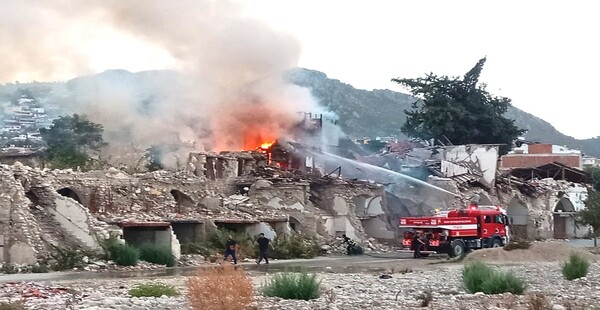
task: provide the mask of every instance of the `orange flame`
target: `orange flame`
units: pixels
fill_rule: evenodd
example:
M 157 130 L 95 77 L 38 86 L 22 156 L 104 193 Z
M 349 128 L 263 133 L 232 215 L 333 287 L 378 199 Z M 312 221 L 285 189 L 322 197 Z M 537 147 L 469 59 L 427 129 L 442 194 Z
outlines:
M 273 141 L 269 142 L 265 142 L 260 145 L 260 148 L 263 149 L 269 149 L 275 142 L 276 141 Z

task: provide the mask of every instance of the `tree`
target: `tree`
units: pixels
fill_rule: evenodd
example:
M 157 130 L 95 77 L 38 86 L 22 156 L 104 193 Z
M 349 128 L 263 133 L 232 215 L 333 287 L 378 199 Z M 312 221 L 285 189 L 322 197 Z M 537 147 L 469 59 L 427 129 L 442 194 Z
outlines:
M 585 202 L 585 209 L 579 211 L 577 215 L 579 223 L 591 226 L 592 230 L 592 234 L 594 241 L 594 247 L 597 247 L 597 237 L 600 236 L 600 193 L 592 188 L 588 188 L 588 196 Z
M 412 94 L 419 99 L 412 104 L 413 111 L 404 110 L 408 118 L 401 128 L 402 132 L 410 136 L 427 140 L 433 138 L 444 143 L 449 142 L 453 144 L 504 144 L 508 146 L 502 148 L 505 153 L 517 137 L 525 131 L 515 126 L 514 120 L 507 119 L 503 115 L 511 104 L 511 99 L 504 97 L 494 96 L 487 92 L 485 84 L 479 83 L 479 76 L 487 58 L 483 58 L 470 70 L 462 77 L 438 76 L 431 73 L 422 78 L 410 79 L 391 79 L 395 82 L 409 89 Z
M 98 150 L 107 144 L 102 139 L 103 129 L 102 125 L 96 124 L 88 120 L 85 116 L 74 114 L 71 116 L 62 116 L 54 120 L 51 127 L 47 129 L 45 128 L 40 129 L 40 133 L 47 146 L 45 153 L 45 157 L 49 160 L 52 166 L 58 168 L 68 168 L 85 167 L 89 165 L 90 161 L 89 153 Z
M 593 186 L 596 191 L 600 191 L 600 167 L 588 167 L 584 169 L 584 170 L 590 174 L 592 178 Z
M 164 155 L 164 148 L 159 145 L 152 145 L 150 148 L 146 149 L 146 151 L 143 158 L 147 159 L 148 163 L 146 164 L 146 168 L 150 171 L 154 171 L 162 169 L 164 169 L 164 167 L 161 162 L 161 160 Z

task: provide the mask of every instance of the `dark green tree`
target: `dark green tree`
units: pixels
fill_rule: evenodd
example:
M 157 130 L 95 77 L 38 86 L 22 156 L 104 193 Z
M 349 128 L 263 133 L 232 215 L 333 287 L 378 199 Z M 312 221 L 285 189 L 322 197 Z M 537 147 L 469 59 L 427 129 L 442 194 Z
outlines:
M 592 178 L 593 186 L 596 191 L 600 191 L 600 167 L 590 167 L 583 169 L 590 174 Z
M 96 124 L 88 120 L 85 116 L 74 114 L 71 116 L 62 116 L 54 120 L 52 125 L 49 129 L 44 128 L 40 129 L 40 133 L 47 146 L 45 153 L 46 158 L 54 168 L 86 168 L 90 163 L 90 153 L 98 150 L 107 144 L 102 139 L 103 129 L 102 125 Z
M 594 241 L 594 246 L 597 247 L 597 239 L 600 234 L 600 193 L 594 189 L 588 187 L 588 196 L 585 202 L 585 209 L 578 212 L 578 222 L 582 224 L 591 226 L 592 230 L 592 234 Z
M 154 171 L 162 169 L 164 169 L 164 167 L 161 162 L 161 160 L 165 153 L 164 148 L 159 145 L 153 145 L 145 151 L 144 157 L 147 161 L 146 168 L 150 171 Z
M 511 104 L 511 99 L 504 97 L 494 96 L 487 92 L 485 84 L 479 83 L 479 76 L 487 58 L 483 58 L 470 70 L 462 77 L 438 76 L 432 73 L 416 79 L 403 79 L 397 78 L 391 80 L 409 89 L 412 94 L 419 99 L 412 106 L 412 111 L 405 110 L 407 119 L 400 129 L 407 135 L 428 140 L 433 138 L 444 143 L 450 142 L 455 145 L 464 144 L 505 144 L 502 150 L 507 151 L 517 137 L 525 131 L 515 126 L 514 121 L 503 116 Z

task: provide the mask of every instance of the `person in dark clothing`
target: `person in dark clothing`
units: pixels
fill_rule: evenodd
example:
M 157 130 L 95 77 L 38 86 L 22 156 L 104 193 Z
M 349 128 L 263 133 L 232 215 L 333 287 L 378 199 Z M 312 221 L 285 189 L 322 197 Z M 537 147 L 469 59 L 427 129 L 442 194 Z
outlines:
M 414 235 L 412 242 L 412 244 L 414 252 L 414 258 L 422 258 L 421 252 L 420 252 L 423 248 L 425 244 L 422 239 L 421 233 L 420 232 L 416 232 Z
M 258 238 L 257 241 L 259 248 L 259 258 L 257 262 L 258 266 L 264 257 L 266 264 L 269 264 L 268 255 L 268 250 L 269 246 L 273 247 L 272 246 L 269 239 L 265 237 L 264 233 L 260 233 Z
M 234 264 L 237 264 L 236 251 L 236 246 L 237 244 L 235 240 L 234 241 L 231 235 L 230 235 L 228 240 L 226 242 L 225 256 L 224 259 L 226 261 L 229 256 L 233 256 L 232 257 Z
M 354 242 L 350 238 L 345 235 L 347 234 L 343 234 L 342 237 L 345 240 L 341 243 L 343 244 L 346 243 L 347 245 L 346 249 L 347 251 L 347 255 L 351 255 L 355 254 Z

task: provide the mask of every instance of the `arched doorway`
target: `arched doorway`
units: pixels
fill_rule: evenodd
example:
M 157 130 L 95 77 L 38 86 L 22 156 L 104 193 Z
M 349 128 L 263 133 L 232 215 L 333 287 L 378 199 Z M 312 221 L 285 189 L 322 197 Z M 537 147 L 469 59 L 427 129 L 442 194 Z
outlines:
M 301 227 L 301 223 L 295 217 L 291 216 L 289 218 L 289 224 L 291 229 L 295 232 L 300 232 Z
M 528 239 L 528 234 L 529 212 L 524 203 L 516 197 L 513 197 L 509 203 L 507 207 L 507 215 L 509 219 L 510 227 L 510 231 L 513 238 Z
M 553 222 L 554 226 L 553 237 L 556 239 L 566 239 L 570 237 L 575 235 L 575 228 L 576 230 L 574 219 L 575 210 L 574 206 L 570 200 L 566 197 L 562 197 L 557 203 L 553 211 Z
M 40 204 L 39 197 L 34 193 L 30 190 L 26 192 L 25 195 L 32 203 L 35 206 L 39 206 Z
M 60 189 L 57 191 L 60 195 L 71 198 L 78 202 L 78 203 L 82 204 L 82 200 L 80 196 L 73 190 L 70 188 L 67 187 Z

